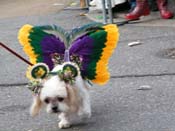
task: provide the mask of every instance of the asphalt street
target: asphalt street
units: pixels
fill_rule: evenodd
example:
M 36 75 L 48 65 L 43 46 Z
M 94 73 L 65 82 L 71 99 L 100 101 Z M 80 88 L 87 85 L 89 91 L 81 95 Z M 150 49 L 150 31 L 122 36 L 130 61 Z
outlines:
M 174 21 L 166 21 L 160 19 L 159 25 L 153 24 L 149 25 L 149 21 L 144 24 L 130 24 L 119 27 L 120 31 L 120 40 L 116 49 L 109 63 L 109 69 L 111 73 L 111 79 L 108 84 L 102 87 L 95 85 L 90 90 L 92 106 L 92 117 L 82 122 L 76 122 L 70 129 L 66 129 L 66 131 L 175 131 L 175 72 L 175 32 Z M 38 117 L 32 118 L 29 114 L 29 109 L 32 99 L 32 94 L 26 87 L 27 80 L 25 77 L 25 73 L 27 66 L 24 62 L 15 57 L 2 48 L 0 48 L 0 127 L 0 131 L 59 131 L 57 124 L 57 116 L 46 114 L 45 110 L 42 110 Z M 87 11 L 81 10 L 63 10 L 61 11 L 44 15 L 40 15 L 16 16 L 0 19 L 0 41 L 4 43 L 27 59 L 17 39 L 17 34 L 20 27 L 27 23 L 34 25 L 54 24 L 59 25 L 68 30 L 91 22 L 86 16 L 79 15 Z M 130 47 L 129 48 L 128 43 L 140 40 L 141 45 Z M 160 23 L 167 23 L 166 25 Z

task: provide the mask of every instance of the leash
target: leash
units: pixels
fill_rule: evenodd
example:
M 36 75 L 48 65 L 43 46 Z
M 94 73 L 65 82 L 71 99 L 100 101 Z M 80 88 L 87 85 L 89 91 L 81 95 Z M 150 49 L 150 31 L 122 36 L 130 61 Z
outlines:
M 33 65 L 33 64 L 24 58 L 13 50 L 8 47 L 4 44 L 0 42 L 0 46 L 1 46 L 12 54 L 26 63 L 31 66 Z

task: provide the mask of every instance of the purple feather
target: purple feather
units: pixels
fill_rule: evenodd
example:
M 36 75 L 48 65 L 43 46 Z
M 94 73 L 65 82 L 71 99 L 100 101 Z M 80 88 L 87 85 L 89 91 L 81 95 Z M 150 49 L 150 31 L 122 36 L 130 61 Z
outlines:
M 56 53 L 60 54 L 64 54 L 65 48 L 65 46 L 63 42 L 59 40 L 61 39 L 57 38 L 55 37 L 57 36 L 51 35 L 47 36 L 45 36 L 41 42 L 41 47 L 42 51 L 43 61 L 45 63 L 49 66 L 50 69 L 52 69 L 54 65 L 53 64 L 51 57 L 52 54 Z
M 90 55 L 88 54 L 92 52 L 93 44 L 93 39 L 88 36 L 84 36 L 84 37 L 79 38 L 74 42 L 73 43 L 70 49 L 70 52 L 74 54 L 74 53 L 78 53 L 80 55 Z
M 70 49 L 70 55 L 77 55 L 81 57 L 82 59 L 82 63 L 81 72 L 83 76 L 85 76 L 86 72 L 85 72 L 87 68 L 88 64 L 90 61 L 90 57 L 89 57 L 92 53 L 94 45 L 93 44 L 93 39 L 88 36 L 84 36 L 79 38 L 75 41 L 74 41 Z

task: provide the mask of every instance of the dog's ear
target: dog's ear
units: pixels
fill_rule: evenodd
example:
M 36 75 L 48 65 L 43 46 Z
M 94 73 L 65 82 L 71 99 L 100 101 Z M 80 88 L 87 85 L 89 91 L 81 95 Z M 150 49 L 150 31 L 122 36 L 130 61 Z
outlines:
M 34 117 L 34 116 L 38 115 L 39 112 L 42 106 L 42 102 L 40 98 L 40 97 L 39 93 L 38 95 L 34 95 L 33 98 L 33 102 L 30 109 L 30 115 Z
M 68 83 L 66 86 L 66 88 L 68 95 L 70 110 L 72 110 L 74 112 L 78 110 L 80 101 L 78 98 L 80 97 L 78 97 L 78 93 L 76 89 L 76 88 L 71 87 Z

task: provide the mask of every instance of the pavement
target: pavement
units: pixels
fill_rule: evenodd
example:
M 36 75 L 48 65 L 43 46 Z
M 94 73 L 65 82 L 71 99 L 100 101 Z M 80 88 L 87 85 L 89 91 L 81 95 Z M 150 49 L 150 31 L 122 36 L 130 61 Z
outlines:
M 1 13 L 0 18 L 10 18 L 19 16 L 23 16 L 40 15 L 44 15 L 52 13 L 56 13 L 63 9 L 65 7 L 66 7 L 72 3 L 72 1 L 70 0 L 49 0 L 37 0 L 33 1 L 23 0 L 17 0 L 13 1 L 9 0 L 1 0 L 0 3 L 0 11 Z
M 160 19 L 158 13 L 155 19 L 154 15 L 144 18 L 140 21 L 122 26 L 119 27 L 120 33 L 120 39 L 117 47 L 109 63 L 109 69 L 111 73 L 111 79 L 108 84 L 102 87 L 95 85 L 90 90 L 92 106 L 92 118 L 82 122 L 75 123 L 70 129 L 66 129 L 66 131 L 148 131 L 175 131 L 175 81 L 175 28 L 175 23 L 174 19 L 170 20 L 164 20 Z M 25 72 L 27 65 L 17 58 L 12 55 L 2 48 L 0 48 L 0 114 L 0 131 L 59 131 L 57 124 L 57 116 L 46 114 L 44 109 L 36 118 L 30 117 L 29 110 L 32 99 L 32 94 L 26 87 L 27 80 L 25 77 Z M 66 9 L 61 10 L 66 7 L 61 6 L 60 10 L 52 11 L 46 14 L 38 14 L 35 12 L 28 15 L 19 14 L 0 18 L 0 41 L 4 43 L 27 59 L 17 39 L 17 32 L 21 26 L 27 23 L 34 25 L 53 24 L 60 25 L 68 30 L 83 25 L 87 23 L 92 22 L 89 18 L 93 16 L 85 10 Z M 130 47 L 128 44 L 136 41 L 140 41 L 140 45 Z M 69 6 L 76 5 L 77 1 L 73 0 L 73 4 L 66 5 Z M 144 20 L 146 19 L 151 19 L 148 21 Z M 81 14 L 87 14 L 90 16 L 84 15 Z

